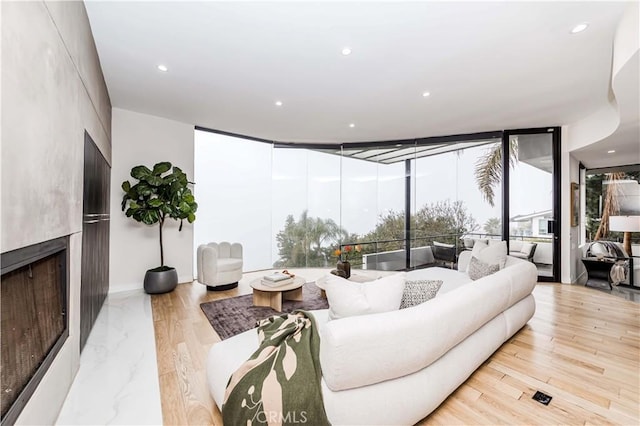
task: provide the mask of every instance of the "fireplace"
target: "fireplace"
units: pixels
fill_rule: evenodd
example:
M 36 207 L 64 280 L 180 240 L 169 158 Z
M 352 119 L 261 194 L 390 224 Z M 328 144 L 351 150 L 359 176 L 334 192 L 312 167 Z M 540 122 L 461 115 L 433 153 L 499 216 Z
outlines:
M 67 338 L 69 333 L 68 317 L 69 281 L 67 272 L 68 266 L 68 236 L 4 253 L 1 257 L 1 312 L 1 360 L 2 364 L 0 385 L 1 425 L 13 425 Z

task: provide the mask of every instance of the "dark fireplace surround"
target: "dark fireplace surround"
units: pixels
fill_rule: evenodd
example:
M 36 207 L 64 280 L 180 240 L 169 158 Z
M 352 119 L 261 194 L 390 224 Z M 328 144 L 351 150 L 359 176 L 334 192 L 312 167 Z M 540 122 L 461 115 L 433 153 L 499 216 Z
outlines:
M 69 258 L 68 253 L 69 237 L 63 237 L 1 254 L 1 272 L 2 276 L 1 289 L 1 356 L 2 366 L 0 386 L 1 426 L 13 425 L 34 392 L 69 335 L 68 312 L 69 288 Z

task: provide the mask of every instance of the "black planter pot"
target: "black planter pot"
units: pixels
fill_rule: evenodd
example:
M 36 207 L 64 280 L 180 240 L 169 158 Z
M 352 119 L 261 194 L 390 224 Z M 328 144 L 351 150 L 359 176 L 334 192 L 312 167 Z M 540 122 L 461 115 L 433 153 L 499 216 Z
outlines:
M 157 294 L 166 293 L 174 290 L 178 283 L 178 278 L 176 269 L 172 267 L 162 266 L 163 267 L 154 268 L 146 271 L 144 282 L 144 289 L 147 294 Z

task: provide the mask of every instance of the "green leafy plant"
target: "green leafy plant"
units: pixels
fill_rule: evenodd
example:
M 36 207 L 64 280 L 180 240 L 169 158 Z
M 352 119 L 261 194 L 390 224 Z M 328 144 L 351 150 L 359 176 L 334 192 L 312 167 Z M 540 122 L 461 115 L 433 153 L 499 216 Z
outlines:
M 167 219 L 180 220 L 179 232 L 182 230 L 183 220 L 193 223 L 196 218 L 195 213 L 198 207 L 193 194 L 188 185 L 194 183 L 189 181 L 186 174 L 179 168 L 174 166 L 169 162 L 162 162 L 154 165 L 152 170 L 142 165 L 131 168 L 131 176 L 138 181 L 133 185 L 127 180 L 123 182 L 121 187 L 125 193 L 121 206 L 127 217 L 130 217 L 139 222 L 149 225 L 159 224 L 159 235 L 161 268 L 164 268 L 163 241 L 163 236 L 162 232 L 164 224 Z

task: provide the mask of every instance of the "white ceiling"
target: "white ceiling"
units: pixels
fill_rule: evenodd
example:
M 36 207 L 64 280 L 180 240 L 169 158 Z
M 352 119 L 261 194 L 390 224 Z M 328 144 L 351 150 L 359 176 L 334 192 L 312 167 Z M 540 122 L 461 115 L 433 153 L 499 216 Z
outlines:
M 303 142 L 329 142 L 391 140 L 518 128 L 571 124 L 605 106 L 610 86 L 613 35 L 626 3 L 618 2 L 277 2 L 88 2 L 86 6 L 113 106 L 165 117 L 201 126 L 272 140 Z M 569 31 L 580 22 L 590 22 L 589 29 L 576 35 Z M 347 45 L 353 54 L 343 57 L 341 51 Z M 165 74 L 156 69 L 161 63 L 169 68 Z M 280 108 L 274 105 L 276 99 L 284 103 Z M 423 98 L 424 90 L 432 94 Z

